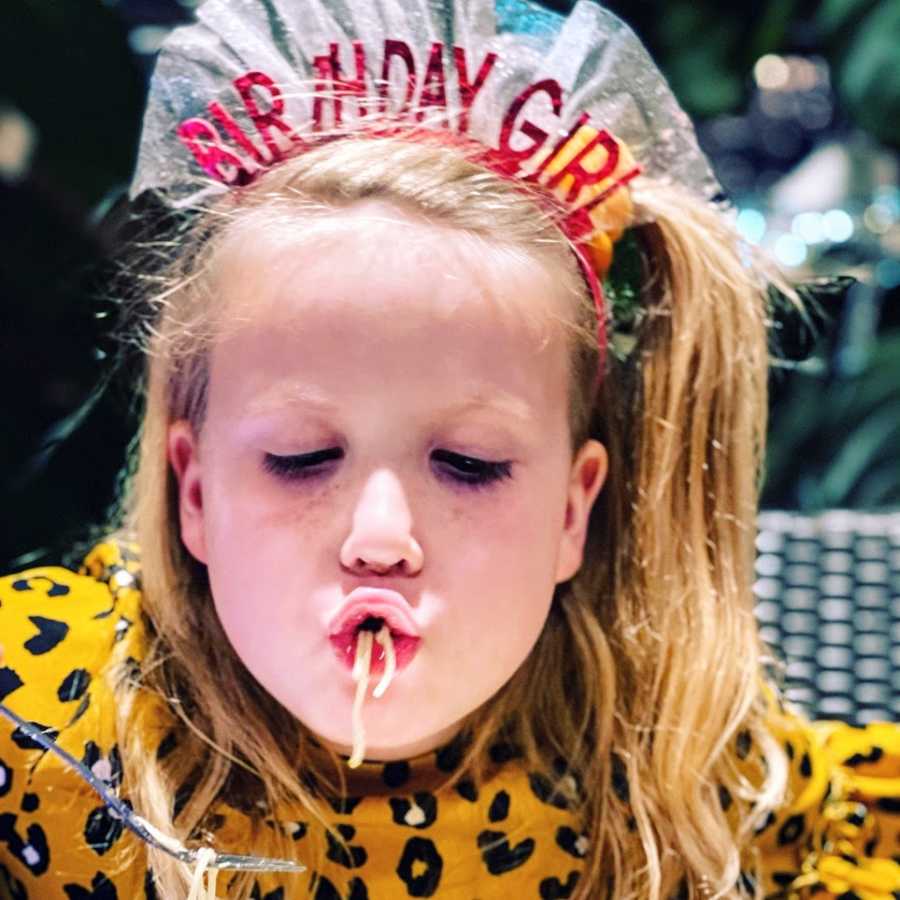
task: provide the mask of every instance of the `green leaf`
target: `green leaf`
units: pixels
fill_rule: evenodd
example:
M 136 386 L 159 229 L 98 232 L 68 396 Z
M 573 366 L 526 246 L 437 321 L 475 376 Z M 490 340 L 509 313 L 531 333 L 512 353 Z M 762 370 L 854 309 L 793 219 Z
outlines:
M 900 147 L 900 48 L 900 1 L 878 5 L 866 18 L 850 41 L 838 76 L 838 87 L 844 101 L 858 122 L 883 141 Z

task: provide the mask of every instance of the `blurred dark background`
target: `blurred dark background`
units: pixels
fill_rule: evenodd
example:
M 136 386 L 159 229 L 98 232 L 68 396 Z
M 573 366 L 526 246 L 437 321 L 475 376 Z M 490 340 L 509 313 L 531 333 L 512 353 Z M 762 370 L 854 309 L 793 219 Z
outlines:
M 813 288 L 818 310 L 815 333 L 794 322 L 779 323 L 777 351 L 784 358 L 772 371 L 772 418 L 763 507 L 813 514 L 834 508 L 871 511 L 900 509 L 900 198 L 897 175 L 900 143 L 900 6 L 896 0 L 776 1 L 730 4 L 700 0 L 607 4 L 638 32 L 695 122 L 721 182 L 739 209 L 739 225 L 748 240 L 769 248 L 796 281 L 841 277 L 845 280 Z M 126 190 L 136 150 L 144 92 L 156 49 L 171 27 L 193 18 L 193 0 L 6 0 L 0 11 L 0 198 L 2 208 L 0 401 L 4 426 L 0 449 L 4 519 L 0 548 L 2 571 L 59 558 L 89 525 L 102 522 L 114 497 L 127 446 L 134 434 L 133 360 L 119 366 L 109 328 L 118 316 L 109 259 L 114 247 L 110 213 Z M 564 12 L 569 6 L 562 0 L 546 4 Z

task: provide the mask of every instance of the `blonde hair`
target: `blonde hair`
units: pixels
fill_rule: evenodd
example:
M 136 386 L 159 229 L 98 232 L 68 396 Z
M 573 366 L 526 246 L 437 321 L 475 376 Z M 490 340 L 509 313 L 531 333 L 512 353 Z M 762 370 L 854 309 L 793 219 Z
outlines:
M 176 259 L 148 279 L 146 406 L 138 464 L 127 500 L 127 526 L 141 543 L 148 649 L 137 676 L 115 678 L 126 791 L 145 818 L 190 844 L 203 839 L 214 804 L 223 799 L 245 811 L 252 822 L 251 845 L 234 850 L 292 857 L 292 838 L 264 826 L 265 815 L 283 802 L 301 805 L 344 846 L 313 783 L 344 795 L 342 761 L 332 753 L 328 772 L 309 754 L 308 731 L 258 684 L 231 648 L 211 602 L 205 569 L 188 554 L 179 537 L 176 484 L 165 453 L 166 427 L 177 417 L 203 423 L 208 352 L 219 328 L 209 290 L 210 262 L 229 231 L 251 216 L 275 229 L 376 196 L 479 241 L 536 259 L 556 273 L 572 296 L 570 422 L 574 451 L 590 435 L 607 446 L 609 477 L 591 515 L 584 565 L 573 579 L 557 587 L 550 615 L 529 658 L 505 686 L 464 721 L 465 751 L 447 786 L 468 775 L 480 788 L 490 745 L 500 737 L 518 746 L 530 771 L 545 773 L 558 797 L 564 776 L 577 772 L 588 851 L 574 897 L 648 898 L 755 895 L 740 873 L 757 822 L 785 799 L 787 759 L 766 728 L 765 667 L 773 659 L 756 631 L 752 591 L 757 504 L 766 434 L 769 303 L 765 283 L 778 276 L 749 254 L 723 212 L 676 185 L 638 180 L 633 189 L 636 207 L 654 221 L 635 229 L 642 248 L 642 321 L 629 357 L 609 356 L 600 391 L 596 392 L 596 314 L 566 238 L 526 191 L 483 168 L 452 146 L 394 139 L 340 141 L 282 163 L 255 185 L 233 193 L 199 216 L 164 251 L 177 244 Z M 174 749 L 160 757 L 144 743 L 149 705 L 132 703 L 142 689 L 160 695 L 179 719 Z M 185 866 L 152 849 L 149 856 L 162 898 L 185 896 L 191 877 Z M 230 884 L 230 897 L 248 898 L 253 874 L 239 873 Z M 177 790 L 187 781 L 193 789 L 174 812 Z M 317 869 L 325 859 L 321 841 L 308 865 Z M 282 881 L 292 896 L 297 875 Z

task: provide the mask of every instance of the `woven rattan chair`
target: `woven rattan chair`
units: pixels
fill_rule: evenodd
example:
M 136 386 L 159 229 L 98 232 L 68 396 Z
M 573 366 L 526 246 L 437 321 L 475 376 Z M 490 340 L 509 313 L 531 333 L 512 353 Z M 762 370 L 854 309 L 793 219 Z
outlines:
M 872 721 L 897 721 L 900 717 L 900 511 L 871 513 L 835 510 L 811 516 L 779 511 L 760 512 L 755 581 L 756 611 L 762 636 L 786 664 L 786 696 L 812 718 L 837 719 L 859 726 Z

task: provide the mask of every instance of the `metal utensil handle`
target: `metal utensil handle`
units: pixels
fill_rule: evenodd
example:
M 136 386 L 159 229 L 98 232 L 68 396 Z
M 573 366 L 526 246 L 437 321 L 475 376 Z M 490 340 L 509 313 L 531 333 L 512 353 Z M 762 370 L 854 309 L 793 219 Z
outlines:
M 144 840 L 176 857 L 181 856 L 158 842 L 149 831 L 133 820 L 131 810 L 117 797 L 109 791 L 104 782 L 83 764 L 49 738 L 38 728 L 31 723 L 23 719 L 3 704 L 0 704 L 0 713 L 13 722 L 29 737 L 47 750 L 54 753 L 76 770 L 120 817 L 124 825 Z
M 126 827 L 147 843 L 186 863 L 197 863 L 197 851 L 188 849 L 176 850 L 158 839 L 143 823 L 142 819 L 108 789 L 105 783 L 95 775 L 92 771 L 53 741 L 36 726 L 21 717 L 0 702 L 0 713 L 11 721 L 29 737 L 44 748 L 60 757 L 82 777 L 119 816 Z M 306 872 L 304 865 L 288 860 L 229 854 L 217 854 L 211 865 L 221 869 L 228 869 Z

